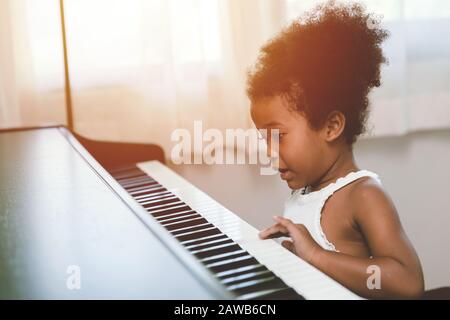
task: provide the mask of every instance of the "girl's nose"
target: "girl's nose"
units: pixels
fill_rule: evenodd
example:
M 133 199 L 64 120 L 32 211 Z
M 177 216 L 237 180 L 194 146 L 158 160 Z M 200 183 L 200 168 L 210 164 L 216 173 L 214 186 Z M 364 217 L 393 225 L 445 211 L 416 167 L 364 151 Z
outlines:
M 278 162 L 278 168 L 282 168 L 286 169 L 287 168 L 286 163 L 281 159 L 283 158 L 279 157 Z

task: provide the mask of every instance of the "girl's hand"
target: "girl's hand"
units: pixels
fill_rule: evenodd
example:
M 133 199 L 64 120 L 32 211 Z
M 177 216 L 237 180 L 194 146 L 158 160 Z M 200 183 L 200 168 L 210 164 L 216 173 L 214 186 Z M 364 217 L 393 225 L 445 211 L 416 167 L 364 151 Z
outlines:
M 289 219 L 278 216 L 273 216 L 274 220 L 278 223 L 268 228 L 263 230 L 259 233 L 260 239 L 275 238 L 286 236 L 291 237 L 293 240 L 284 240 L 281 245 L 309 263 L 311 263 L 314 257 L 323 249 L 314 240 L 307 229 L 303 224 L 295 224 Z

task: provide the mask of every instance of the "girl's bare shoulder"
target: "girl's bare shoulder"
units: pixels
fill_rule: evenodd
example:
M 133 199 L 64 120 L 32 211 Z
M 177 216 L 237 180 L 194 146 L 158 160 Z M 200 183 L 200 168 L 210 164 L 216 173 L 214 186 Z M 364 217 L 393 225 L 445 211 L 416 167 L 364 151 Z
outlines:
M 378 218 L 387 217 L 397 220 L 397 212 L 394 204 L 391 198 L 385 189 L 373 177 L 366 177 L 359 179 L 353 183 L 348 193 L 348 197 L 353 208 L 353 212 L 357 215 L 356 218 L 368 217 L 366 215 L 377 215 Z

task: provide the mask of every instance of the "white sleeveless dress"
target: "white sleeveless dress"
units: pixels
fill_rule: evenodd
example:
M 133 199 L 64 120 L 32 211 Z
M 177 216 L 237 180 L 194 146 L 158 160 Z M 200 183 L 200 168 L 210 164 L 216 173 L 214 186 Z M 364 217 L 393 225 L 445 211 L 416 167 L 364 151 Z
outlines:
M 367 170 L 360 170 L 355 172 L 351 172 L 345 176 L 338 178 L 335 182 L 328 185 L 319 190 L 310 192 L 309 187 L 305 187 L 300 189 L 294 190 L 285 202 L 285 206 L 283 214 L 284 217 L 290 219 L 297 224 L 304 224 L 316 242 L 322 247 L 327 250 L 339 252 L 334 245 L 328 240 L 321 227 L 321 216 L 323 207 L 327 199 L 336 191 L 350 183 L 360 178 L 368 176 L 374 178 L 377 182 L 381 184 L 381 182 L 377 174 Z M 285 239 L 280 239 L 276 242 L 280 242 L 288 238 L 282 237 Z

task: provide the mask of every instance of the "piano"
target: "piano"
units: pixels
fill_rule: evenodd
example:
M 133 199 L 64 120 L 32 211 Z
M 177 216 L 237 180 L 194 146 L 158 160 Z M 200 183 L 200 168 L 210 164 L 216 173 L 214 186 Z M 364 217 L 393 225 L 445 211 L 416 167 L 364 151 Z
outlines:
M 236 299 L 240 300 L 301 299 L 362 299 L 360 297 L 287 250 L 273 239 L 263 240 L 258 238 L 258 231 L 242 219 L 157 160 L 142 161 L 117 165 L 105 158 L 100 160 L 86 149 L 86 142 L 63 126 L 0 131 L 0 299 L 123 299 Z M 69 283 L 77 276 L 78 287 L 72 288 Z

